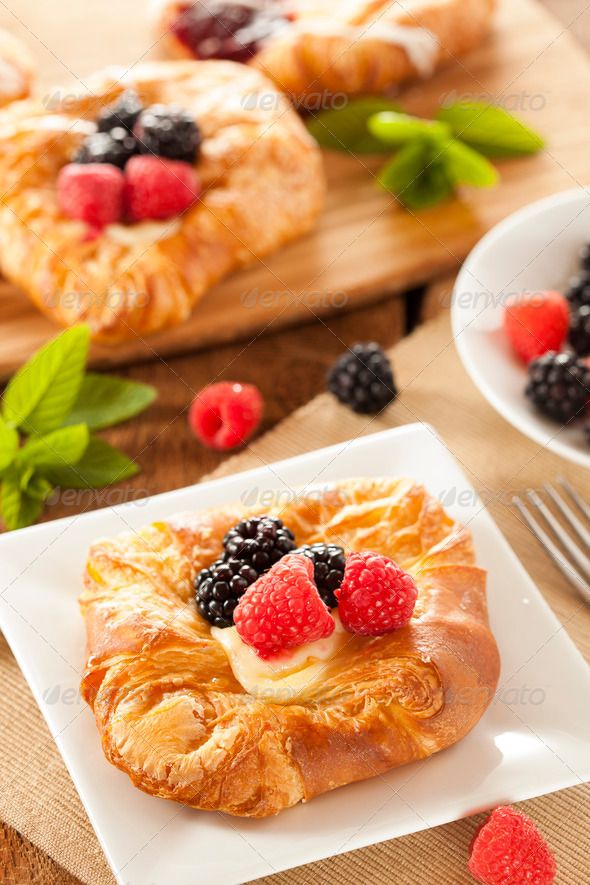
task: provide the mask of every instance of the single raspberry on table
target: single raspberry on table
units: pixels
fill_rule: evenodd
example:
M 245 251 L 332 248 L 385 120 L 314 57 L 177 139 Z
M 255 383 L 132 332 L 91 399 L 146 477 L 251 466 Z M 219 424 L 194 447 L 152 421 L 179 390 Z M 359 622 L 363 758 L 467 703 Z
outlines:
M 504 316 L 504 325 L 507 336 L 516 354 L 527 363 L 549 351 L 560 351 L 565 343 L 570 323 L 570 314 L 567 299 L 558 291 L 540 291 L 531 293 L 518 293 L 507 300 Z
M 125 204 L 128 218 L 133 221 L 148 219 L 165 219 L 179 215 L 191 206 L 200 196 L 201 186 L 197 175 L 191 165 L 185 162 L 160 158 L 155 156 L 142 155 L 131 157 L 125 168 Z
M 258 388 L 253 385 L 234 382 L 218 382 L 204 388 L 195 398 L 189 411 L 189 423 L 196 437 L 205 445 L 216 450 L 225 450 L 234 448 L 245 443 L 255 431 L 261 420 L 263 409 L 263 400 Z
M 369 551 L 369 552 L 352 553 L 348 556 L 341 586 L 334 591 L 338 602 L 341 621 L 346 629 L 354 633 L 377 636 L 405 626 L 409 623 L 414 609 L 418 593 L 413 578 L 389 558 Z
M 502 806 L 495 809 L 479 831 L 473 841 L 468 868 L 476 880 L 484 885 L 552 885 L 556 872 L 556 863 L 546 843 L 531 819 L 513 807 Z
M 92 163 L 81 165 L 72 163 L 65 166 L 60 170 L 57 181 L 57 194 L 60 207 L 64 214 L 70 218 L 84 221 L 95 228 L 101 228 L 108 224 L 117 222 L 121 219 L 123 208 L 124 176 L 120 169 L 110 164 Z
M 238 633 L 244 642 L 253 648 L 261 658 L 270 658 L 296 646 L 330 636 L 335 628 L 335 622 L 329 610 L 322 600 L 313 581 L 314 567 L 310 559 L 298 554 L 287 554 L 246 590 L 234 612 L 234 620 Z

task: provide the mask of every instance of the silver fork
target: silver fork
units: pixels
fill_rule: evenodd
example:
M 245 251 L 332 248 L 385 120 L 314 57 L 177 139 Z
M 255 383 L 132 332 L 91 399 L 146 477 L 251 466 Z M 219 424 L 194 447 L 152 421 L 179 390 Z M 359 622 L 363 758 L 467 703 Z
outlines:
M 553 533 L 553 538 L 532 513 L 520 497 L 514 497 L 513 502 L 530 528 L 552 560 L 586 603 L 590 604 L 590 559 L 585 551 L 590 551 L 590 531 L 564 497 L 550 483 L 545 483 L 544 488 L 547 495 L 561 515 L 564 521 L 578 538 L 580 543 L 576 543 L 538 493 L 533 490 L 528 490 L 526 495 L 530 503 Z M 590 525 L 590 507 L 564 477 L 558 477 L 557 481 L 583 517 Z M 556 543 L 554 539 L 558 541 L 562 549 Z

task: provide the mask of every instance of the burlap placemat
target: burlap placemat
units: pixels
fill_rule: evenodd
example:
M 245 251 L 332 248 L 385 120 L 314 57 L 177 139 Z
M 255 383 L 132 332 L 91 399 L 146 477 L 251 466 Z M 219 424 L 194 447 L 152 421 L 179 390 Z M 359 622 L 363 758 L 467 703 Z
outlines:
M 516 432 L 488 406 L 465 374 L 455 350 L 447 316 L 442 315 L 400 343 L 392 353 L 401 395 L 385 414 L 375 419 L 356 416 L 326 395 L 319 396 L 250 447 L 248 451 L 227 461 L 215 475 L 224 475 L 415 420 L 431 423 L 460 463 L 575 642 L 590 657 L 590 610 L 578 601 L 563 578 L 540 553 L 537 544 L 510 507 L 511 495 L 527 487 L 541 487 L 544 480 L 563 472 L 590 499 L 590 473 L 565 463 Z M 112 885 L 114 880 L 76 792 L 39 711 L 4 640 L 0 644 L 0 739 L 2 755 L 0 761 L 0 816 L 76 876 L 92 885 Z M 406 885 L 458 885 L 473 882 L 466 869 L 469 844 L 478 819 L 472 818 L 263 879 L 267 885 L 348 882 Z M 521 805 L 537 821 L 557 855 L 561 885 L 580 885 L 588 881 L 588 857 L 590 853 L 590 785 L 580 785 Z

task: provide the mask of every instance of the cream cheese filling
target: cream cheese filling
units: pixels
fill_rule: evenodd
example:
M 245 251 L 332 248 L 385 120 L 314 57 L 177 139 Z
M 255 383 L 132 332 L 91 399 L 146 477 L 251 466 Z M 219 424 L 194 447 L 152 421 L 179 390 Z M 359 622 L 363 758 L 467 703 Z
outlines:
M 348 643 L 351 637 L 343 627 L 337 613 L 333 612 L 336 627 L 329 637 L 299 646 L 271 660 L 262 660 L 254 650 L 243 642 L 235 627 L 222 629 L 213 627 L 210 633 L 224 648 L 234 675 L 247 693 L 259 700 L 282 704 L 298 703 L 317 688 L 324 677 L 327 663 Z

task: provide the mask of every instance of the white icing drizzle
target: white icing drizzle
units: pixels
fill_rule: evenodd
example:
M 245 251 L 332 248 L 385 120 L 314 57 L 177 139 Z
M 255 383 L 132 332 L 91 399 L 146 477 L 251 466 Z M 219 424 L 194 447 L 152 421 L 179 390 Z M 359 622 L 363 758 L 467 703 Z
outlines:
M 0 58 L 0 96 L 5 97 L 16 96 L 22 92 L 24 85 L 24 79 L 20 70 L 12 63 L 4 59 Z
M 335 35 L 349 40 L 351 44 L 361 40 L 380 40 L 403 48 L 413 65 L 422 77 L 428 77 L 433 73 L 438 53 L 438 42 L 434 34 L 425 28 L 396 24 L 377 20 L 365 25 L 354 25 L 340 24 L 328 19 L 313 19 L 297 21 L 294 25 L 301 33 Z

